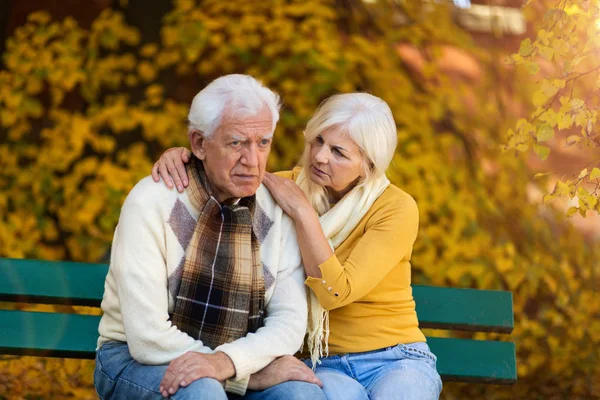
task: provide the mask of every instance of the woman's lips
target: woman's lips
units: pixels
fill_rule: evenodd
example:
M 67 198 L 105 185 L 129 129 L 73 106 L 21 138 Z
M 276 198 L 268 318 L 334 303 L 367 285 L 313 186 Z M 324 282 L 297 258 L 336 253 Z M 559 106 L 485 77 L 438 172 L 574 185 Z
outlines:
M 329 174 L 327 174 L 323 171 L 314 166 L 312 166 L 312 169 L 314 173 L 320 176 L 326 176 Z

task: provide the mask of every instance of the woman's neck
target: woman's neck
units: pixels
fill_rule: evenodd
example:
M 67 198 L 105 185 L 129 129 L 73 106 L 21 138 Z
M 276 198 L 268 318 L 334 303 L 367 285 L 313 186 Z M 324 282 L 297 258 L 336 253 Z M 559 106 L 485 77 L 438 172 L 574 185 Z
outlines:
M 343 190 L 338 192 L 334 190 L 330 187 L 325 187 L 326 191 L 330 205 L 333 206 L 338 202 L 349 192 L 357 185 L 360 180 L 360 177 L 350 184 L 344 189 Z

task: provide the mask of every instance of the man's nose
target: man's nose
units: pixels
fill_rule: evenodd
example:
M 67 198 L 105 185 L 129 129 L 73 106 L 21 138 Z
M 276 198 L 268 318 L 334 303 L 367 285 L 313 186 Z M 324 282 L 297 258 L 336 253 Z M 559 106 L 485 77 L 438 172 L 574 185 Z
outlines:
M 259 166 L 259 156 L 257 146 L 253 144 L 251 144 L 245 148 L 242 153 L 242 156 L 240 161 L 244 166 L 252 168 Z

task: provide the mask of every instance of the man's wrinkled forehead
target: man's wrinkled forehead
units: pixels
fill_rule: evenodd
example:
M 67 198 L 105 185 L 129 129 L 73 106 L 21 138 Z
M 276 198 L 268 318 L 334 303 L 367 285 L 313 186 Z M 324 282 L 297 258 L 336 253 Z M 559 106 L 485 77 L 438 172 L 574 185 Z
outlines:
M 223 113 L 220 123 L 220 127 L 223 128 L 235 130 L 239 130 L 241 129 L 261 132 L 265 134 L 272 133 L 272 125 L 273 119 L 271 111 L 265 104 L 257 113 L 251 113 L 246 110 L 238 110 L 226 107 Z

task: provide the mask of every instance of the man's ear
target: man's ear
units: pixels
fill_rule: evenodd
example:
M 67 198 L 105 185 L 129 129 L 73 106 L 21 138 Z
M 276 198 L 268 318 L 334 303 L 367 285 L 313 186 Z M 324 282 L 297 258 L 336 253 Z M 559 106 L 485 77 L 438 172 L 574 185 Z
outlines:
M 202 132 L 195 130 L 191 130 L 188 134 L 190 142 L 192 152 L 199 160 L 204 160 L 206 156 L 206 140 L 203 136 Z

